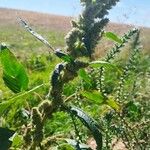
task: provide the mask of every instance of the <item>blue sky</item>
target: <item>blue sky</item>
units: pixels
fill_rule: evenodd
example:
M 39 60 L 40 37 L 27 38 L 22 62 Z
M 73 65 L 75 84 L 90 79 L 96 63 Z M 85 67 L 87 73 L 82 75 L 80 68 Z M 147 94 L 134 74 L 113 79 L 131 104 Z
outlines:
M 47 13 L 64 15 L 71 16 L 76 16 L 80 13 L 81 9 L 79 1 L 81 0 L 0 0 L 0 7 L 15 8 L 19 9 L 37 11 Z M 122 23 L 135 24 L 137 25 L 150 27 L 150 0 L 120 0 L 120 1 L 110 12 L 110 13 L 109 17 L 111 21 L 116 22 Z

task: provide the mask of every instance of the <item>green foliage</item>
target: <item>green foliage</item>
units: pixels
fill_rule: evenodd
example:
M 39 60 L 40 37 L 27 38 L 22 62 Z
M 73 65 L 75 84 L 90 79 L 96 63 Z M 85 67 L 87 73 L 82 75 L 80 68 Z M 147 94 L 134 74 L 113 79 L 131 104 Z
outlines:
M 71 145 L 67 144 L 61 144 L 63 145 L 59 145 L 57 148 L 57 149 L 62 150 L 74 150 L 74 149 Z
M 88 99 L 93 101 L 95 103 L 100 104 L 104 102 L 104 98 L 101 94 L 101 93 L 97 91 L 93 91 L 87 92 L 89 91 L 83 91 L 81 94 Z
M 56 56 L 60 58 L 66 62 L 72 62 L 73 60 L 73 58 L 67 54 L 58 49 L 56 50 L 54 51 L 56 52 L 54 52 Z
M 79 75 L 83 81 L 84 81 L 91 85 L 91 81 L 92 82 L 90 77 L 86 72 L 84 69 L 80 69 L 79 71 Z
M 46 64 L 44 58 L 40 55 L 38 56 L 29 58 L 31 59 L 29 60 L 28 60 L 26 64 L 28 69 L 35 71 L 45 71 L 46 68 Z
M 118 43 L 122 44 L 122 41 L 120 37 L 119 37 L 115 34 L 111 32 L 106 32 L 104 33 L 105 37 L 108 37 L 106 38 L 110 39 Z
M 11 141 L 12 139 L 12 146 L 13 148 L 17 148 L 21 146 L 23 143 L 23 136 L 16 134 L 12 137 Z
M 15 107 L 16 109 L 19 104 L 23 104 L 26 100 L 27 99 L 23 99 L 30 94 L 31 93 L 32 93 L 38 89 L 44 86 L 44 84 L 40 84 L 42 85 L 37 86 L 30 90 L 25 92 L 19 93 L 19 94 L 14 96 L 14 97 L 8 99 L 8 100 L 1 103 L 0 104 L 0 116 L 1 116 L 5 114 L 5 112 L 9 111 L 10 107 L 11 109 L 13 105 L 14 109 Z
M 101 67 L 112 68 L 110 67 L 114 68 L 116 67 L 112 64 L 104 61 L 92 61 L 94 62 L 90 62 L 90 66 L 94 68 L 99 68 Z
M 24 68 L 17 60 L 11 51 L 3 44 L 2 44 L 0 48 L 0 58 L 3 69 L 3 78 L 4 82 L 8 88 L 10 88 L 14 93 L 18 93 L 27 89 L 28 87 L 28 77 L 26 72 Z
M 117 111 L 117 112 L 121 110 L 121 108 L 118 103 L 118 102 L 113 99 L 114 98 L 109 98 L 106 102 L 106 104 L 116 111 Z
M 132 29 L 134 30 L 130 30 L 127 34 L 126 32 L 123 37 L 120 39 L 122 39 L 122 43 L 120 44 L 116 43 L 118 44 L 115 44 L 115 45 L 107 54 L 105 58 L 105 61 L 108 62 L 113 59 L 115 58 L 113 57 L 115 57 L 117 53 L 121 52 L 122 49 L 120 48 L 123 48 L 125 45 L 132 37 L 133 36 L 138 32 L 138 29 Z
M 27 23 L 21 19 L 21 22 L 28 32 L 47 46 L 50 50 L 49 54 L 44 53 L 36 55 L 35 54 L 24 56 L 22 62 L 28 69 L 29 75 L 29 79 L 23 66 L 18 61 L 13 53 L 5 45 L 1 44 L 0 55 L 1 65 L 3 73 L 2 77 L 6 86 L 15 93 L 5 91 L 5 86 L 1 89 L 3 96 L 0 97 L 0 114 L 2 127 L 0 129 L 0 145 L 4 145 L 3 150 L 10 148 L 15 149 L 27 149 L 34 150 L 41 149 L 45 150 L 50 149 L 64 149 L 68 150 L 79 149 L 92 149 L 86 144 L 87 140 L 93 137 L 97 145 L 97 150 L 106 150 L 113 149 L 112 143 L 115 139 L 122 142 L 127 149 L 148 149 L 149 143 L 149 98 L 149 57 L 142 57 L 140 51 L 140 45 L 139 38 L 140 32 L 136 29 L 131 30 L 120 38 L 115 33 L 102 31 L 109 19 L 105 18 L 110 8 L 115 5 L 118 0 L 107 1 L 99 0 L 82 0 L 81 3 L 84 8 L 83 12 L 76 21 L 72 21 L 73 29 L 66 35 L 66 51 L 59 49 L 55 50 L 48 41 L 39 34 L 31 29 Z M 92 61 L 92 55 L 99 41 L 104 34 L 108 38 L 116 42 L 113 48 L 108 52 L 104 58 Z M 128 57 L 121 60 L 117 56 L 129 41 L 131 43 Z M 5 128 L 7 126 L 14 129 L 15 131 Z M 37 45 L 32 41 L 31 45 L 36 47 Z M 87 56 L 91 58 L 89 59 L 81 56 Z M 30 83 L 27 82 L 30 78 Z M 61 45 L 63 43 L 57 42 Z M 83 111 L 84 109 L 88 114 Z

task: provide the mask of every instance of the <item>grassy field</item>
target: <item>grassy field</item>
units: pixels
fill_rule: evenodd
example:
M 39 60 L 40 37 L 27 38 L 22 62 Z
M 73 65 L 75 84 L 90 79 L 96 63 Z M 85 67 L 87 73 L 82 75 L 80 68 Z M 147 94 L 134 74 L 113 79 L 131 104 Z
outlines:
M 24 50 L 29 52 L 29 53 L 33 51 L 43 52 L 47 51 L 46 47 L 35 39 L 24 30 L 20 25 L 17 18 L 20 17 L 28 22 L 31 26 L 34 29 L 40 33 L 55 47 L 63 47 L 64 45 L 64 37 L 67 32 L 71 29 L 71 25 L 70 22 L 72 18 L 70 17 L 61 16 L 45 14 L 33 12 L 19 10 L 7 9 L 0 8 L 0 41 L 8 43 L 15 51 L 23 52 Z M 127 25 L 112 23 L 111 23 L 106 27 L 106 31 L 112 31 L 117 34 L 121 36 L 122 35 L 130 29 L 134 28 L 133 27 L 132 25 Z M 148 28 L 143 27 L 139 27 L 141 30 L 141 41 L 143 46 L 144 52 L 149 54 L 150 50 L 149 44 L 150 42 L 150 29 Z M 101 41 L 97 48 L 95 53 L 96 57 L 100 57 L 104 55 L 108 49 L 112 46 L 112 42 L 108 41 L 106 39 Z
M 19 10 L 15 10 L 0 8 L 0 43 L 5 42 L 25 67 L 28 73 L 30 82 L 29 89 L 31 89 L 39 85 L 46 84 L 36 91 L 31 95 L 25 98 L 23 106 L 29 110 L 34 106 L 36 106 L 45 99 L 46 96 L 49 91 L 49 80 L 52 71 L 57 63 L 62 61 L 49 53 L 49 49 L 44 45 L 29 34 L 18 22 L 17 17 L 20 17 L 28 22 L 33 29 L 45 37 L 55 48 L 59 48 L 64 49 L 65 43 L 64 38 L 66 34 L 71 28 L 70 22 L 72 18 L 70 17 L 52 15 L 26 11 Z M 134 78 L 133 74 L 140 74 L 137 78 L 138 82 L 137 83 L 138 88 L 137 91 L 137 98 L 139 101 L 141 107 L 142 104 L 142 114 L 145 110 L 145 115 L 144 119 L 149 116 L 148 113 L 149 106 L 148 102 L 150 94 L 149 75 L 150 77 L 150 28 L 141 27 L 141 33 L 140 37 L 141 41 L 141 45 L 143 46 L 141 55 L 140 64 L 136 69 L 136 71 L 131 72 L 130 77 L 125 88 L 126 92 L 131 90 L 130 84 Z M 46 136 L 53 135 L 61 134 L 65 135 L 69 138 L 75 135 L 69 130 L 72 128 L 71 123 L 71 119 L 66 119 L 68 116 L 64 113 L 60 112 L 55 114 L 52 120 L 48 120 L 45 126 Z M 78 101 L 76 100 L 72 101 L 73 104 L 83 108 L 86 111 L 98 121 L 102 121 L 100 119 L 104 112 L 105 115 L 105 108 L 99 107 L 99 104 L 83 99 L 83 101 Z M 114 43 L 105 38 L 103 38 L 99 43 L 97 47 L 94 55 L 95 59 L 102 58 L 111 47 Z M 106 27 L 106 31 L 111 31 L 121 36 L 130 29 L 134 27 L 130 25 L 111 23 Z M 105 72 L 107 73 L 106 79 L 108 84 L 106 88 L 111 91 L 114 87 L 119 84 L 117 76 L 114 75 L 115 70 L 111 69 Z M 65 86 L 63 96 L 67 98 L 75 92 L 79 83 L 79 78 L 77 78 Z M 1 102 L 14 95 L 4 84 L 3 80 L 0 80 L 0 100 Z M 115 64 L 121 68 L 121 67 L 125 66 L 126 59 L 116 59 Z M 124 50 L 119 57 L 126 58 L 130 44 L 124 48 Z M 12 125 L 12 127 L 14 122 L 13 117 L 13 108 L 12 111 L 9 115 L 8 113 L 9 118 L 7 124 Z M 131 122 L 131 125 L 139 123 L 135 116 L 135 123 Z M 83 134 L 82 136 L 87 139 L 91 140 L 90 133 L 88 138 Z M 0 65 L 0 79 L 2 77 L 1 63 Z M 128 95 L 130 99 L 133 95 Z M 80 123 L 79 126 L 84 129 Z M 116 150 L 115 148 L 112 150 Z

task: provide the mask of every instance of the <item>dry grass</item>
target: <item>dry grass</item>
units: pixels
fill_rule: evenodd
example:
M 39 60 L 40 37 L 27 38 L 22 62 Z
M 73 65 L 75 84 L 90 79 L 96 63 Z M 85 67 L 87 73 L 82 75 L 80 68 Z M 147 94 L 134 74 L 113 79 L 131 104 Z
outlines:
M 17 26 L 18 25 L 18 21 L 17 18 L 20 17 L 24 19 L 25 20 L 29 21 L 31 25 L 37 26 L 41 27 L 45 29 L 58 30 L 62 31 L 67 32 L 71 27 L 70 23 L 71 17 L 60 16 L 56 15 L 52 15 L 43 13 L 39 13 L 30 11 L 17 10 L 13 9 L 0 8 L 0 26 L 15 25 Z
M 71 26 L 70 21 L 72 18 L 70 17 L 54 15 L 47 14 L 43 13 L 39 13 L 30 11 L 26 11 L 11 9 L 0 8 L 0 27 L 4 27 L 2 28 L 13 26 L 19 26 L 18 24 L 17 17 L 20 17 L 30 22 L 31 25 L 37 28 L 41 28 L 46 31 L 60 31 L 64 33 L 66 33 L 70 30 Z M 150 52 L 150 45 L 149 47 L 150 39 L 150 28 L 140 27 L 141 29 L 141 39 L 144 49 L 144 53 L 149 54 Z M 130 25 L 118 24 L 114 23 L 110 23 L 106 28 L 107 31 L 112 31 L 120 35 L 123 35 L 123 33 L 128 31 L 130 29 L 134 27 Z M 97 48 L 95 55 L 97 57 L 102 57 L 111 46 L 112 46 L 112 42 L 105 39 L 101 41 Z

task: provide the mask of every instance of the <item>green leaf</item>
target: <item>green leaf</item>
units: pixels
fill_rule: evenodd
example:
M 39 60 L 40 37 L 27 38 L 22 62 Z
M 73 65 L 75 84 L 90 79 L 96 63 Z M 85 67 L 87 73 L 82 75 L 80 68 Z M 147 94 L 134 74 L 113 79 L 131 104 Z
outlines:
M 56 49 L 54 53 L 56 56 L 60 58 L 66 62 L 73 62 L 74 60 L 71 56 L 65 53 L 60 49 Z
M 71 63 L 73 60 L 73 58 L 71 56 L 67 55 L 60 58 L 65 61 L 66 62 L 67 62 Z
M 89 64 L 89 65 L 95 68 L 105 67 L 109 67 L 107 68 L 112 67 L 117 67 L 115 66 L 110 63 L 103 61 L 94 61 Z
M 16 106 L 17 101 L 18 103 L 22 103 L 20 102 L 27 100 L 24 98 L 22 98 L 30 94 L 31 93 L 32 93 L 38 89 L 44 86 L 46 84 L 42 84 L 38 86 L 37 86 L 32 89 L 28 91 L 22 92 L 18 94 L 17 94 L 12 98 L 8 99 L 8 100 L 1 103 L 0 104 L 0 118 L 4 113 L 5 111 L 9 109 L 13 104 L 13 107 L 17 107 Z M 47 84 L 49 84 L 48 82 Z
M 29 82 L 27 74 L 22 64 L 21 65 L 13 54 L 7 47 L 6 45 L 2 44 L 1 43 L 0 50 L 0 60 L 2 65 L 3 71 L 3 79 L 6 86 L 15 93 L 18 93 L 27 89 L 28 87 L 28 82 Z
M 92 3 L 96 3 L 96 0 L 92 0 Z
M 9 139 L 11 137 L 12 137 L 15 132 L 12 130 L 5 128 L 0 127 L 0 149 L 3 150 L 8 150 L 10 147 L 12 143 Z
M 87 73 L 84 69 L 80 69 L 79 71 L 79 75 L 83 80 L 91 85 L 92 80 L 91 79 Z
M 91 61 L 89 65 L 94 68 L 99 68 L 104 67 L 110 69 L 110 68 L 115 69 L 120 75 L 122 71 L 116 66 L 108 62 L 102 61 L 93 61 L 92 63 Z
M 117 36 L 117 35 L 112 32 L 106 32 L 104 33 L 105 37 L 109 38 L 109 39 L 121 44 L 122 44 L 122 42 L 121 38 Z
M 82 122 L 84 126 L 88 128 L 91 132 L 96 142 L 97 146 L 97 150 L 101 150 L 102 148 L 102 134 L 100 130 L 99 126 L 95 121 L 94 119 L 89 116 L 79 108 L 75 107 L 73 107 L 71 106 L 68 111 L 68 112 L 77 117 L 78 117 L 78 119 Z
M 62 144 L 61 144 L 56 148 L 59 150 L 75 150 L 75 148 L 70 145 L 66 143 Z
M 88 92 L 89 91 L 84 91 L 80 93 L 82 94 L 82 96 L 86 97 L 86 98 L 91 100 L 98 104 L 99 104 L 103 103 L 104 99 L 100 92 L 96 91 L 92 91 Z
M 106 103 L 106 104 L 112 108 L 113 109 L 117 111 L 120 111 L 120 107 L 118 103 L 119 102 L 117 102 L 112 98 L 111 98 L 107 100 Z
M 12 142 L 12 146 L 13 148 L 17 148 L 23 144 L 23 136 L 16 134 L 10 139 Z
M 127 111 L 138 112 L 138 105 L 136 104 L 139 104 L 132 101 L 130 101 L 126 104 L 126 108 L 129 110 Z
M 128 112 L 126 113 L 127 117 L 129 117 L 131 119 L 137 119 L 141 114 L 141 107 L 139 103 L 138 102 L 130 101 L 125 105 L 125 107 L 124 111 Z

